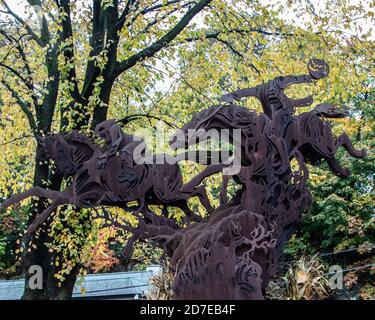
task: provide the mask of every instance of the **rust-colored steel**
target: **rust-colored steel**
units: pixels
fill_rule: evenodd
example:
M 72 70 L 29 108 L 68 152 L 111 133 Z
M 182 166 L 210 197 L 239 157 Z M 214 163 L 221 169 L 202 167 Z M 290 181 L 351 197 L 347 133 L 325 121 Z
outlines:
M 309 175 L 306 163 L 316 165 L 325 159 L 334 174 L 344 178 L 350 175 L 350 171 L 339 164 L 335 157 L 338 147 L 343 146 L 352 157 L 365 158 L 365 151 L 355 149 L 346 133 L 334 138 L 327 118 L 339 118 L 347 116 L 347 110 L 330 104 L 319 104 L 310 111 L 294 116 L 295 108 L 312 105 L 312 97 L 294 100 L 287 97 L 284 91 L 288 86 L 316 81 L 329 75 L 329 67 L 323 60 L 313 59 L 308 62 L 308 74 L 296 76 L 281 76 L 257 87 L 239 90 L 222 96 L 222 104 L 213 106 L 195 115 L 171 140 L 173 148 L 184 148 L 196 143 L 196 137 L 187 134 L 193 129 L 202 132 L 212 129 L 241 129 L 240 170 L 232 176 L 223 176 L 219 207 L 213 210 L 201 183 L 203 179 L 222 170 L 228 166 L 222 162 L 210 164 L 190 181 L 184 185 L 178 164 L 138 164 L 134 159 L 134 149 L 144 142 L 123 132 L 114 120 L 108 120 L 96 126 L 95 133 L 104 140 L 104 146 L 101 150 L 91 139 L 75 131 L 65 134 L 53 134 L 45 138 L 42 142 L 48 156 L 65 175 L 72 176 L 72 183 L 67 189 L 60 192 L 36 187 L 10 198 L 3 203 L 3 208 L 32 196 L 44 197 L 52 200 L 51 206 L 38 216 L 28 231 L 33 232 L 62 204 L 72 204 L 81 208 L 92 208 L 100 205 L 120 207 L 131 211 L 138 217 L 139 223 L 137 227 L 125 227 L 134 233 L 126 246 L 124 255 L 129 256 L 134 242 L 140 239 L 150 239 L 162 247 L 171 259 L 171 265 L 176 274 L 173 285 L 174 299 L 263 299 L 263 295 L 270 278 L 276 271 L 278 257 L 285 243 L 310 206 L 312 199 L 306 183 Z M 256 97 L 261 102 L 264 113 L 259 114 L 233 102 L 249 96 Z M 209 215 L 204 219 L 193 213 L 187 204 L 187 199 L 198 196 Z M 185 213 L 185 228 L 168 217 L 168 210 L 170 206 L 180 207 Z M 232 198 L 228 200 L 227 185 L 230 178 L 241 187 Z M 163 215 L 157 215 L 148 208 L 152 204 L 164 205 Z M 292 170 L 291 162 L 295 158 L 299 168 Z M 139 203 L 136 208 L 127 205 L 135 200 Z

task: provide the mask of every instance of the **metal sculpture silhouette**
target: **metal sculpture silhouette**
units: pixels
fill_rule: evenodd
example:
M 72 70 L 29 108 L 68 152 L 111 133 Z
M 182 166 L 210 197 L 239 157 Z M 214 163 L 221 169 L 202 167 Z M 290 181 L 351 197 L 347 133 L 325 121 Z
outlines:
M 339 118 L 347 116 L 347 110 L 330 104 L 319 104 L 310 111 L 294 116 L 294 108 L 312 105 L 312 96 L 301 99 L 290 99 L 283 91 L 291 85 L 312 82 L 328 76 L 329 66 L 323 60 L 313 59 L 308 62 L 308 75 L 279 77 L 253 88 L 238 90 L 223 96 L 221 104 L 213 106 L 193 116 L 192 120 L 171 138 L 171 147 L 184 148 L 210 137 L 204 133 L 212 129 L 241 129 L 241 145 L 237 155 L 242 156 L 239 171 L 231 177 L 224 175 L 220 196 L 220 206 L 213 211 L 201 182 L 207 177 L 223 170 L 228 165 L 223 162 L 208 164 L 204 170 L 184 185 L 178 164 L 138 164 L 134 158 L 134 150 L 144 142 L 123 132 L 113 119 L 97 125 L 95 133 L 105 141 L 101 150 L 92 140 L 77 132 L 47 136 L 42 143 L 48 156 L 65 175 L 73 177 L 71 186 L 62 192 L 35 188 L 3 202 L 3 208 L 31 196 L 46 197 L 54 202 L 40 215 L 29 228 L 29 232 L 34 232 L 54 211 L 60 205 L 70 203 L 78 207 L 117 206 L 134 212 L 139 221 L 137 227 L 125 227 L 134 234 L 126 245 L 124 255 L 130 255 L 134 241 L 150 239 L 163 248 L 169 257 L 176 276 L 173 283 L 174 299 L 263 299 L 263 295 L 270 278 L 276 272 L 277 262 L 283 246 L 310 206 L 312 199 L 306 184 L 309 174 L 306 163 L 316 165 L 325 159 L 334 174 L 343 177 L 350 175 L 350 171 L 339 164 L 335 157 L 338 147 L 343 146 L 352 157 L 365 158 L 365 150 L 355 150 L 348 136 L 344 133 L 336 138 L 332 135 L 331 126 L 324 118 Z M 259 114 L 244 107 L 235 105 L 234 101 L 250 96 L 255 97 L 261 102 L 264 113 Z M 197 195 L 210 215 L 204 219 L 193 213 L 187 204 L 187 200 Z M 184 227 L 167 216 L 170 205 L 181 208 L 186 215 Z M 230 177 L 240 187 L 229 200 L 227 186 Z M 163 215 L 157 215 L 149 208 L 153 203 L 164 206 Z M 134 200 L 139 202 L 135 209 L 127 205 Z M 298 168 L 292 168 L 291 163 L 294 158 Z M 187 134 L 194 129 L 197 135 Z
M 199 221 L 202 219 L 192 212 L 187 205 L 187 200 L 191 197 L 198 196 L 209 213 L 212 209 L 203 186 L 199 186 L 190 193 L 181 192 L 182 182 L 182 176 L 178 164 L 135 164 L 125 172 L 123 167 L 124 156 L 110 156 L 110 154 L 102 153 L 93 140 L 76 131 L 65 134 L 53 134 L 46 137 L 42 141 L 47 157 L 53 160 L 59 170 L 66 176 L 72 176 L 72 183 L 69 187 L 62 191 L 47 190 L 39 187 L 35 187 L 23 193 L 13 196 L 4 202 L 2 206 L 6 208 L 11 205 L 32 196 L 42 197 L 52 200 L 52 204 L 30 225 L 28 231 L 33 232 L 60 206 L 66 204 L 72 204 L 80 208 L 91 208 L 101 205 L 122 207 L 128 210 L 127 203 L 138 200 L 138 207 L 136 213 L 143 211 L 145 206 L 155 204 L 180 207 L 185 213 L 187 218 Z M 108 163 L 103 165 L 104 156 Z

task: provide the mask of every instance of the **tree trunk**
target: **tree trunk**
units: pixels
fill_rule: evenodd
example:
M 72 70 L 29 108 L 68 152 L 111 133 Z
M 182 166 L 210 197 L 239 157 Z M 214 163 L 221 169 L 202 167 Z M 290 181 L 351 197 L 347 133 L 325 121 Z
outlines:
M 92 125 L 92 129 L 94 129 L 97 124 L 101 122 L 106 120 L 107 116 L 109 102 L 114 80 L 108 77 L 103 83 L 101 87 L 100 96 L 100 100 L 106 105 L 104 106 L 98 106 L 94 108 L 93 118 Z
M 25 289 L 23 299 L 27 300 L 42 299 L 55 300 L 66 299 L 70 299 L 71 297 L 78 272 L 78 267 L 74 268 L 59 287 L 58 282 L 54 276 L 58 271 L 54 264 L 56 257 L 56 253 L 49 253 L 44 243 L 51 241 L 46 232 L 41 232 L 40 237 L 32 239 L 37 248 L 25 253 L 24 257 Z M 56 190 L 60 190 L 62 178 L 59 174 L 51 175 L 48 165 L 44 163 L 45 159 L 43 148 L 38 144 L 36 152 L 34 178 L 34 186 L 47 187 Z M 43 273 L 43 289 L 30 289 L 28 285 L 30 279 L 29 268 L 33 265 L 38 265 L 42 267 Z M 113 80 L 104 81 L 101 89 L 100 98 L 106 105 L 108 105 L 113 84 Z M 108 107 L 99 106 L 94 110 L 93 121 L 93 127 L 97 124 L 106 119 Z M 36 218 L 37 213 L 42 212 L 46 207 L 42 198 L 36 202 L 35 209 L 31 210 L 29 218 L 28 225 Z M 47 186 L 44 181 L 51 181 Z M 28 244 L 31 238 L 27 238 L 26 243 Z M 43 229 L 46 230 L 48 226 Z
M 25 289 L 22 300 L 45 300 L 70 299 L 79 268 L 74 268 L 60 287 L 57 280 L 54 276 L 58 271 L 54 264 L 57 254 L 49 252 L 44 243 L 52 241 L 46 232 L 41 232 L 39 238 L 27 236 L 25 242 L 27 245 L 31 241 L 36 245 L 36 249 L 32 249 L 30 253 L 26 250 L 23 260 L 25 279 Z M 62 176 L 58 174 L 50 175 L 49 166 L 44 163 L 45 160 L 43 148 L 38 144 L 36 152 L 34 178 L 34 186 L 47 187 L 45 181 L 50 181 L 48 187 L 59 191 L 62 179 Z M 43 289 L 31 289 L 28 285 L 30 279 L 29 268 L 34 265 L 38 265 L 42 268 L 43 282 Z M 43 199 L 35 201 L 34 209 L 30 209 L 28 225 L 34 220 L 37 214 L 41 212 L 46 208 Z M 47 230 L 48 224 L 44 229 Z

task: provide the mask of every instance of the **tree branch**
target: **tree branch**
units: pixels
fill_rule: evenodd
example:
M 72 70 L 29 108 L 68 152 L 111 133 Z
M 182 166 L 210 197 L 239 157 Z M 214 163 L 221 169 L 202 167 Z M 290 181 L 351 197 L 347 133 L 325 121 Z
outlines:
M 163 48 L 167 45 L 178 36 L 181 32 L 197 14 L 207 6 L 213 0 L 202 0 L 186 12 L 186 13 L 176 25 L 162 37 L 151 45 L 138 53 L 121 62 L 118 62 L 115 71 L 115 77 L 116 77 L 126 70 L 134 66 L 138 62 L 152 56 Z
M 44 44 L 42 40 L 32 29 L 26 22 L 13 11 L 11 10 L 9 6 L 5 1 L 6 0 L 0 0 L 3 5 L 7 10 L 5 13 L 10 15 L 14 17 L 27 31 L 33 40 L 34 40 L 41 46 L 45 45 Z
M 103 105 L 99 103 L 95 105 L 92 117 L 93 120 L 92 125 L 94 126 L 101 121 L 105 120 L 107 111 L 111 89 L 114 81 L 114 74 L 115 64 L 117 60 L 117 52 L 119 40 L 119 33 L 117 29 L 117 24 L 119 20 L 119 13 L 118 0 L 112 0 L 112 6 L 102 7 L 101 0 L 93 0 L 93 27 L 92 36 L 90 43 L 92 49 L 90 53 L 90 57 L 94 57 L 102 54 L 106 56 L 107 61 L 103 68 L 99 67 L 94 59 L 89 59 L 85 74 L 83 87 L 81 92 L 82 98 L 87 99 L 92 94 L 98 77 L 102 76 L 103 80 L 100 84 L 98 96 Z M 77 126 L 85 125 L 89 122 L 90 116 L 87 112 L 87 117 Z M 87 106 L 84 106 L 84 113 Z
M 183 0 L 171 0 L 164 3 L 164 2 L 147 8 L 143 9 L 140 13 L 140 14 L 144 15 L 148 13 L 164 7 L 178 3 L 182 1 Z
M 200 36 L 190 37 L 181 40 L 181 42 L 187 42 L 196 41 L 202 39 L 215 39 L 217 40 L 220 35 L 223 34 L 237 33 L 241 35 L 242 36 L 246 36 L 250 33 L 254 33 L 253 32 L 271 36 L 291 36 L 295 35 L 293 33 L 273 32 L 261 29 L 262 28 L 257 28 L 255 29 L 230 29 L 225 32 L 221 31 L 215 31 L 204 33 Z
M 208 96 L 201 92 L 192 85 L 183 77 L 185 76 L 180 75 L 180 78 L 178 78 L 173 76 L 171 77 L 177 80 L 181 80 L 184 83 L 195 92 L 200 96 L 204 97 L 209 103 L 213 104 L 216 102 L 213 100 Z M 165 75 L 170 77 L 170 75 L 164 71 L 156 67 L 151 65 L 143 64 L 144 67 L 149 69 L 154 70 Z M 167 64 L 172 68 L 176 70 L 176 68 L 168 62 L 160 58 L 156 58 L 162 62 Z M 201 100 L 199 97 L 198 98 Z
M 51 39 L 51 35 L 50 34 L 47 20 L 44 15 L 45 14 L 42 14 L 42 18 L 41 35 L 41 40 L 44 46 L 48 44 L 49 43 Z M 42 8 L 42 4 L 41 0 L 27 0 L 29 4 L 35 8 L 36 7 Z M 41 14 L 38 12 L 36 12 L 37 15 Z
M 71 17 L 70 6 L 70 0 L 62 0 L 58 3 L 59 5 L 59 9 L 64 12 L 64 16 L 62 20 L 62 30 L 60 36 L 60 40 L 63 45 L 62 52 L 67 62 L 73 62 L 72 67 L 70 67 L 67 73 L 67 80 L 73 84 L 73 88 L 69 89 L 71 97 L 76 101 L 82 103 L 84 102 L 82 97 L 79 92 L 75 66 L 74 61 L 74 57 L 73 34 Z M 68 41 L 66 45 L 63 42 Z
M 133 114 L 125 117 L 115 122 L 120 122 L 124 124 L 124 125 L 134 120 L 136 120 L 140 119 L 144 117 L 164 122 L 167 125 L 172 128 L 177 128 L 176 125 L 160 117 L 152 115 L 149 113 L 145 114 Z
M 31 70 L 27 60 L 26 55 L 21 45 L 21 40 L 23 36 L 18 39 L 15 38 L 11 35 L 6 34 L 3 30 L 0 30 L 0 34 L 1 34 L 9 41 L 13 48 L 17 50 L 24 64 L 26 70 L 27 76 L 24 76 L 18 71 L 14 68 L 4 63 L 8 57 L 8 53 L 3 59 L 3 62 L 0 62 L 0 66 L 6 69 L 12 73 L 25 84 L 28 90 L 30 91 L 35 107 L 38 105 L 36 95 L 35 97 L 34 85 Z
M 17 91 L 12 88 L 11 87 L 5 80 L 1 79 L 1 83 L 5 86 L 6 89 L 10 91 L 13 97 L 13 99 L 14 97 L 21 108 L 21 109 L 25 114 L 28 119 L 29 124 L 31 129 L 32 129 L 34 135 L 38 134 L 37 133 L 37 127 L 35 119 L 30 109 L 30 105 L 22 99 L 22 98 L 18 93 Z
M 33 89 L 32 86 L 27 79 L 22 76 L 18 71 L 11 67 L 7 65 L 2 62 L 0 62 L 0 67 L 2 67 L 6 69 L 12 73 L 24 83 L 29 90 L 31 90 Z
M 181 9 L 185 8 L 191 5 L 191 3 L 189 2 L 185 4 L 184 4 L 179 7 L 172 8 L 171 10 L 167 12 L 163 15 L 162 16 L 158 16 L 158 14 L 159 12 L 156 13 L 156 16 L 154 20 L 150 21 L 147 25 L 141 32 L 142 33 L 147 33 L 150 29 L 152 27 L 158 23 L 163 21 L 163 20 L 167 18 L 177 11 Z
M 26 138 L 30 138 L 35 136 L 32 135 L 24 135 L 13 139 L 0 144 L 0 146 L 1 146 L 13 143 L 17 141 L 22 140 Z
M 230 49 L 230 51 L 241 58 L 244 58 L 244 55 L 236 49 L 234 47 L 230 42 L 220 38 L 220 34 L 225 33 L 223 32 L 211 32 L 213 33 L 208 33 L 204 34 L 203 38 L 207 39 L 213 39 L 223 44 Z M 202 39 L 202 37 L 196 36 L 198 37 L 192 37 L 183 39 L 182 42 L 189 42 L 196 41 L 200 39 Z M 250 66 L 255 70 L 259 76 L 260 72 L 253 63 L 249 63 Z M 231 30 L 227 30 L 230 32 L 237 32 L 239 31 Z
M 123 11 L 116 24 L 116 27 L 117 31 L 120 31 L 123 27 L 129 13 L 132 7 L 137 1 L 138 0 L 128 0 Z
M 141 15 L 145 16 L 147 14 L 151 12 L 154 12 L 161 8 L 164 8 L 171 5 L 181 2 L 183 0 L 173 0 L 175 1 L 170 1 L 166 3 L 162 4 L 154 5 L 150 7 L 147 7 L 141 10 L 137 13 L 132 16 L 130 21 L 126 24 L 126 27 L 128 27 Z M 133 10 L 135 13 L 137 9 L 140 1 L 135 1 L 135 5 Z M 187 3 L 180 7 L 182 8 L 192 4 L 196 2 L 192 1 Z M 123 23 L 121 28 L 118 28 L 118 30 L 121 30 L 124 24 L 125 23 Z M 126 19 L 122 21 L 125 22 Z M 156 0 L 154 3 L 157 2 Z
M 104 49 L 108 50 L 109 55 L 113 57 L 108 56 L 109 65 L 112 61 L 111 58 L 116 59 L 118 40 L 118 34 L 116 26 L 118 22 L 118 1 L 114 0 L 113 5 L 104 9 L 101 3 L 101 0 L 93 0 L 93 28 L 90 42 L 91 48 L 90 56 L 91 58 L 99 55 Z M 101 71 L 97 66 L 94 60 L 90 59 L 87 65 L 82 92 L 81 93 L 84 98 L 90 97 L 93 89 L 93 85 Z

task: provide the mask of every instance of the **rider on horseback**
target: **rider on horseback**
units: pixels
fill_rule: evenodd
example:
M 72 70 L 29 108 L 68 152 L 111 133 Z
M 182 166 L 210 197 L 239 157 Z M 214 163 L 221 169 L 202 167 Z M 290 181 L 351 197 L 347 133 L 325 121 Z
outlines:
M 118 179 L 119 183 L 127 182 L 131 183 L 136 177 L 133 167 L 134 167 L 134 149 L 142 143 L 145 148 L 143 140 L 132 135 L 126 134 L 116 122 L 116 120 L 110 119 L 112 120 L 107 120 L 100 123 L 95 127 L 95 134 L 105 141 L 104 148 L 105 152 L 98 158 L 98 169 L 105 170 L 109 159 L 115 156 L 119 156 L 121 160 L 121 167 L 122 171 Z

